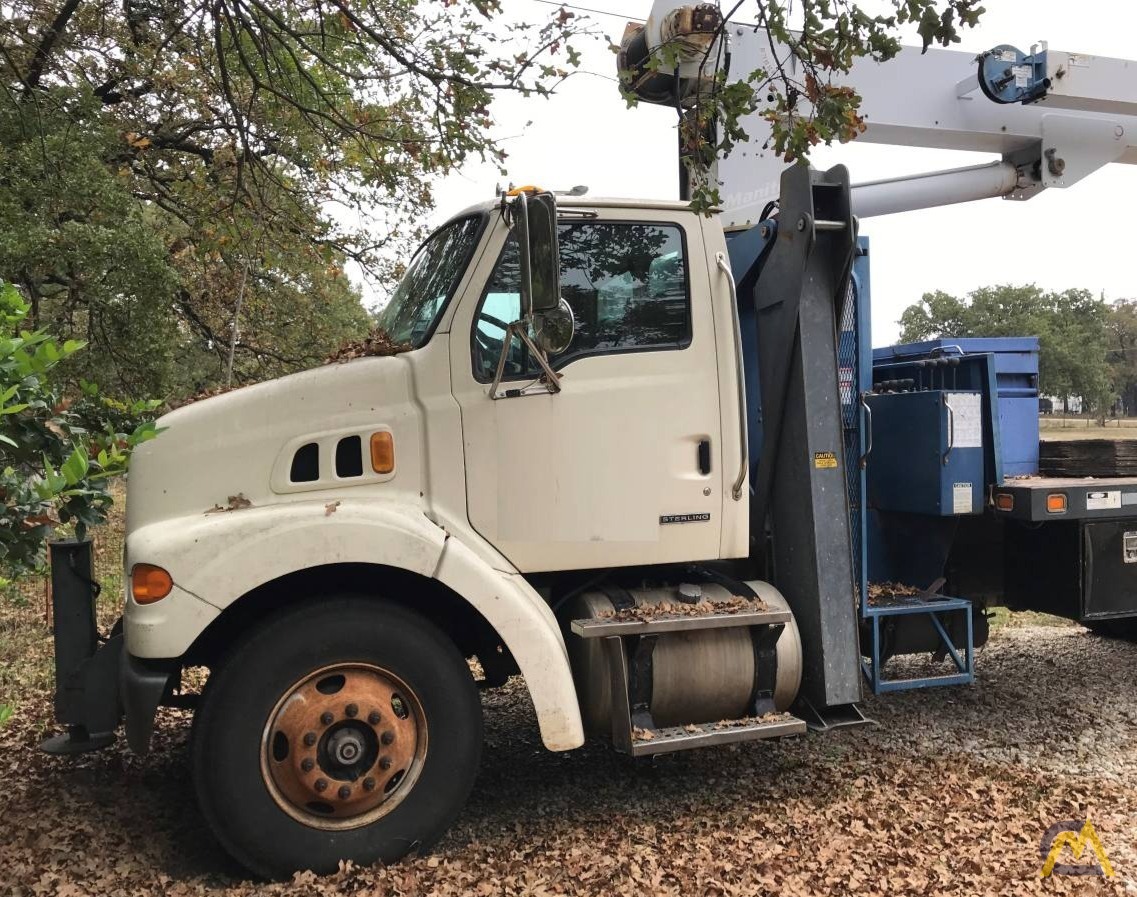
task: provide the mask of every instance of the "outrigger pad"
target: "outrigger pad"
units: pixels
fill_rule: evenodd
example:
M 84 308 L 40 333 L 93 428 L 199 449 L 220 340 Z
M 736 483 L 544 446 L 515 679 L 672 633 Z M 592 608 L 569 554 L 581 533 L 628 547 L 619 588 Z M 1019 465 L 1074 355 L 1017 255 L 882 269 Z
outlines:
M 67 733 L 62 733 L 45 739 L 40 745 L 40 750 L 48 754 L 57 756 L 70 755 L 95 751 L 110 746 L 116 739 L 115 732 L 88 733 L 83 726 L 72 726 Z
M 854 703 L 817 708 L 807 697 L 800 695 L 792 707 L 793 711 L 803 719 L 811 732 L 826 732 L 833 729 L 867 725 L 877 725 L 876 721 L 865 716 L 858 705 Z

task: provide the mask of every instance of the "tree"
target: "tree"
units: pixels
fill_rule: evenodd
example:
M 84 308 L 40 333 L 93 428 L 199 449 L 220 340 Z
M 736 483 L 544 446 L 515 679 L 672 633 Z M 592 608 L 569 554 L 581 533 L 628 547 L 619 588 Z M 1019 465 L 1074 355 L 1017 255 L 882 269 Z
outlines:
M 1107 335 L 1107 360 L 1113 387 L 1118 395 L 1123 413 L 1130 416 L 1137 414 L 1137 299 L 1120 299 L 1108 306 L 1106 331 Z
M 940 291 L 925 293 L 920 302 L 906 308 L 900 317 L 902 343 L 944 337 L 1037 336 L 1040 342 L 1039 387 L 1041 394 L 1082 398 L 1084 407 L 1104 414 L 1116 400 L 1106 360 L 1108 305 L 1082 288 L 1058 292 L 1045 292 L 1032 284 L 1022 286 L 1006 285 L 978 288 L 962 300 Z
M 85 348 L 82 343 L 53 341 L 44 330 L 29 331 L 20 329 L 31 309 L 11 284 L 0 282 L 0 498 L 0 582 L 37 568 L 43 561 L 45 539 L 59 524 L 72 524 L 77 538 L 83 538 L 87 527 L 103 521 L 111 500 L 106 488 L 107 480 L 124 472 L 133 448 L 157 434 L 155 425 L 142 420 L 158 403 L 142 401 L 129 406 L 106 399 L 94 384 L 85 383 L 79 395 L 65 396 L 56 379 L 60 364 Z
M 420 236 L 414 223 L 432 203 L 427 181 L 474 156 L 502 159 L 504 153 L 489 140 L 489 102 L 498 89 L 545 93 L 568 73 L 550 60 L 573 64 L 574 14 L 563 10 L 542 28 L 498 27 L 502 6 L 495 0 L 434 4 L 386 0 L 295 2 L 288 0 L 124 0 L 13 0 L 0 25 L 0 264 L 31 300 L 31 320 L 65 336 L 82 336 L 99 349 L 87 358 L 112 367 L 110 379 L 122 392 L 186 391 L 223 377 L 234 327 L 237 382 L 310 366 L 367 323 L 356 292 L 342 272 L 350 260 L 379 277 L 390 273 L 390 260 Z

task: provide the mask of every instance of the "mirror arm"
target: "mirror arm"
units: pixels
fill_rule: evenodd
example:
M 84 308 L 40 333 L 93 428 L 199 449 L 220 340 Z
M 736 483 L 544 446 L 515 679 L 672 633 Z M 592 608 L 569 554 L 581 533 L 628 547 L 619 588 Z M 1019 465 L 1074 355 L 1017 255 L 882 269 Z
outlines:
M 546 385 L 550 393 L 557 393 L 561 391 L 559 376 L 548 363 L 545 353 L 537 347 L 525 329 L 519 327 L 517 331 L 520 338 L 541 366 L 547 378 Z
M 505 398 L 505 394 L 499 394 L 500 385 L 503 377 L 505 365 L 514 335 L 518 337 L 541 366 L 547 379 L 546 386 L 549 392 L 554 394 L 561 391 L 559 377 L 549 364 L 544 353 L 540 351 L 526 331 L 528 324 L 524 319 L 508 325 L 503 341 L 502 350 L 490 389 L 490 399 L 495 400 Z

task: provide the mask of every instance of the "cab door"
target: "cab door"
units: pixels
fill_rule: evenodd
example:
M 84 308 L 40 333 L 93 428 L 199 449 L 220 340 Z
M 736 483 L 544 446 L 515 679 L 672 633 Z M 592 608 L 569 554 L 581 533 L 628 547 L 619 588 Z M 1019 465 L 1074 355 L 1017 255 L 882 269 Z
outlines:
M 563 216 L 559 228 L 562 294 L 573 308 L 577 331 L 567 349 L 549 361 L 560 376 L 561 391 L 552 395 L 536 382 L 541 371 L 518 341 L 506 349 L 505 376 L 496 401 L 489 394 L 508 323 L 519 317 L 519 254 L 515 239 L 500 220 L 473 284 L 451 325 L 452 388 L 461 410 L 469 523 L 523 572 L 591 568 L 711 559 L 719 556 L 724 481 L 714 324 L 699 224 L 693 214 L 601 209 Z

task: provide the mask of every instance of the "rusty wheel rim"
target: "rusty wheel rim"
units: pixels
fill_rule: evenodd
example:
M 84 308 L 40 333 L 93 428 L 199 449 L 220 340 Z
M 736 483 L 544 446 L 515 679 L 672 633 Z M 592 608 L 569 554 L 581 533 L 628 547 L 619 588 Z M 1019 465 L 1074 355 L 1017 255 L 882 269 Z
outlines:
M 385 670 L 365 663 L 337 664 L 317 670 L 292 685 L 275 705 L 264 728 L 261 751 L 261 774 L 273 799 L 289 816 L 310 827 L 334 830 L 354 828 L 369 824 L 394 809 L 415 785 L 423 766 L 427 745 L 426 718 L 416 694 L 402 680 Z

